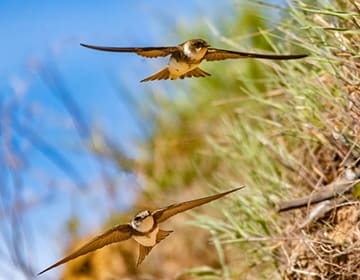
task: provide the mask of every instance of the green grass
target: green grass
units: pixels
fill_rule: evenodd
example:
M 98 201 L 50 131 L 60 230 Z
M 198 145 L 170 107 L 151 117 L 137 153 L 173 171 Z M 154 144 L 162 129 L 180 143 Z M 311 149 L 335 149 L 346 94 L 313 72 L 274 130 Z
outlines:
M 359 29 L 353 22 L 359 22 L 359 13 L 342 9 L 335 2 L 332 7 L 325 4 L 305 5 L 301 0 L 289 6 L 289 15 L 281 24 L 274 36 L 265 35 L 267 42 L 279 53 L 287 52 L 287 45 L 292 44 L 298 45 L 311 56 L 303 60 L 279 63 L 265 62 L 270 69 L 260 81 L 240 78 L 245 82 L 237 91 L 244 97 L 238 101 L 228 101 L 235 106 L 223 116 L 222 137 L 208 137 L 215 159 L 221 163 L 221 172 L 215 175 L 218 184 L 228 185 L 237 182 L 247 185 L 246 190 L 227 208 L 225 203 L 222 212 L 225 219 L 215 223 L 210 217 L 200 218 L 197 223 L 201 226 L 217 232 L 222 243 L 238 247 L 238 256 L 224 265 L 227 271 L 232 270 L 234 279 L 257 279 L 282 278 L 281 271 L 286 268 L 285 258 L 280 256 L 281 250 L 271 249 L 281 237 L 292 237 L 287 231 L 293 219 L 286 221 L 275 210 L 274 204 L 285 197 L 294 198 L 311 192 L 316 186 L 334 181 L 340 174 L 345 155 L 351 164 L 357 161 L 359 150 L 359 137 L 353 124 L 359 119 L 349 108 L 349 94 L 347 87 L 359 85 L 359 62 L 354 61 L 359 53 Z M 282 42 L 280 38 L 286 38 L 287 42 Z M 257 82 L 261 82 L 260 91 Z M 347 142 L 342 138 L 346 136 Z

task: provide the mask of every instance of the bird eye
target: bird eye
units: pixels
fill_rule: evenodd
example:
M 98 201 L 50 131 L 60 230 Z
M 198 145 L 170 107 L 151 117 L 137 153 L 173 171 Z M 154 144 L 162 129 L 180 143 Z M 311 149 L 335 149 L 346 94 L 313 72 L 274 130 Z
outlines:
M 137 216 L 133 219 L 136 221 L 140 221 L 141 219 L 141 217 L 139 216 Z

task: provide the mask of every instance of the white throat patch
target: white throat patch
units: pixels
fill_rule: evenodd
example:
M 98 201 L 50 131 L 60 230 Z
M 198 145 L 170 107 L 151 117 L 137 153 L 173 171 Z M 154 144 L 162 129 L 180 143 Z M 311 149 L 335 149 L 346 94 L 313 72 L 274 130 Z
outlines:
M 184 54 L 188 57 L 193 58 L 194 56 L 194 55 L 191 51 L 189 47 L 189 45 L 187 42 L 184 46 Z

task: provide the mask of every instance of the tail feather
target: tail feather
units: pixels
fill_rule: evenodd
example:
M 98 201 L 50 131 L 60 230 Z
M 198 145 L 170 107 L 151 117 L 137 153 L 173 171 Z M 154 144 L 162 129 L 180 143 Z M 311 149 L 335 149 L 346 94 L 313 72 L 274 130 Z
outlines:
M 158 80 L 165 80 L 170 78 L 170 73 L 168 69 L 168 66 L 160 71 L 140 81 L 140 82 L 144 82 Z
M 137 265 L 138 267 L 149 253 L 153 247 L 149 247 L 145 246 L 139 244 L 139 254 L 137 262 L 136 266 Z
M 170 234 L 174 231 L 167 231 L 159 229 L 159 230 L 156 237 L 156 244 L 152 247 L 142 246 L 144 245 L 139 244 L 139 254 L 137 262 L 137 266 L 139 266 L 143 261 L 148 254 L 149 254 L 153 247 L 164 239 Z
M 198 67 L 186 73 L 179 78 L 183 79 L 187 77 L 191 78 L 192 77 L 203 77 L 210 76 L 210 74 L 206 72 Z

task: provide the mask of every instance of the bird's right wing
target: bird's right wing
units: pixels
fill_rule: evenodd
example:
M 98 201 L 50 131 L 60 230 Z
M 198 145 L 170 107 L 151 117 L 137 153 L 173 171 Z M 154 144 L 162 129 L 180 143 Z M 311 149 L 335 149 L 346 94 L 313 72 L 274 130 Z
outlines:
M 221 193 L 210 196 L 205 197 L 180 203 L 173 204 L 163 208 L 154 211 L 152 214 L 157 223 L 160 223 L 177 214 L 199 206 L 220 198 L 226 195 L 241 189 L 245 186 L 241 187 L 237 188 Z
M 40 272 L 39 275 L 51 269 L 67 262 L 78 257 L 86 254 L 101 248 L 112 243 L 123 241 L 129 239 L 132 235 L 132 227 L 128 224 L 124 224 L 115 227 L 109 230 L 95 238 L 77 250 L 73 253 L 54 264 Z
M 203 59 L 207 60 L 208 61 L 212 61 L 229 59 L 250 58 L 260 58 L 264 59 L 283 60 L 299 59 L 308 56 L 307 54 L 284 55 L 268 54 L 251 53 L 245 52 L 235 51 L 225 50 L 213 48 L 209 48 Z
M 96 46 L 84 44 L 81 43 L 80 45 L 89 48 L 97 50 L 112 52 L 131 52 L 148 58 L 163 57 L 167 56 L 179 50 L 178 47 L 174 46 L 168 47 L 114 47 Z

